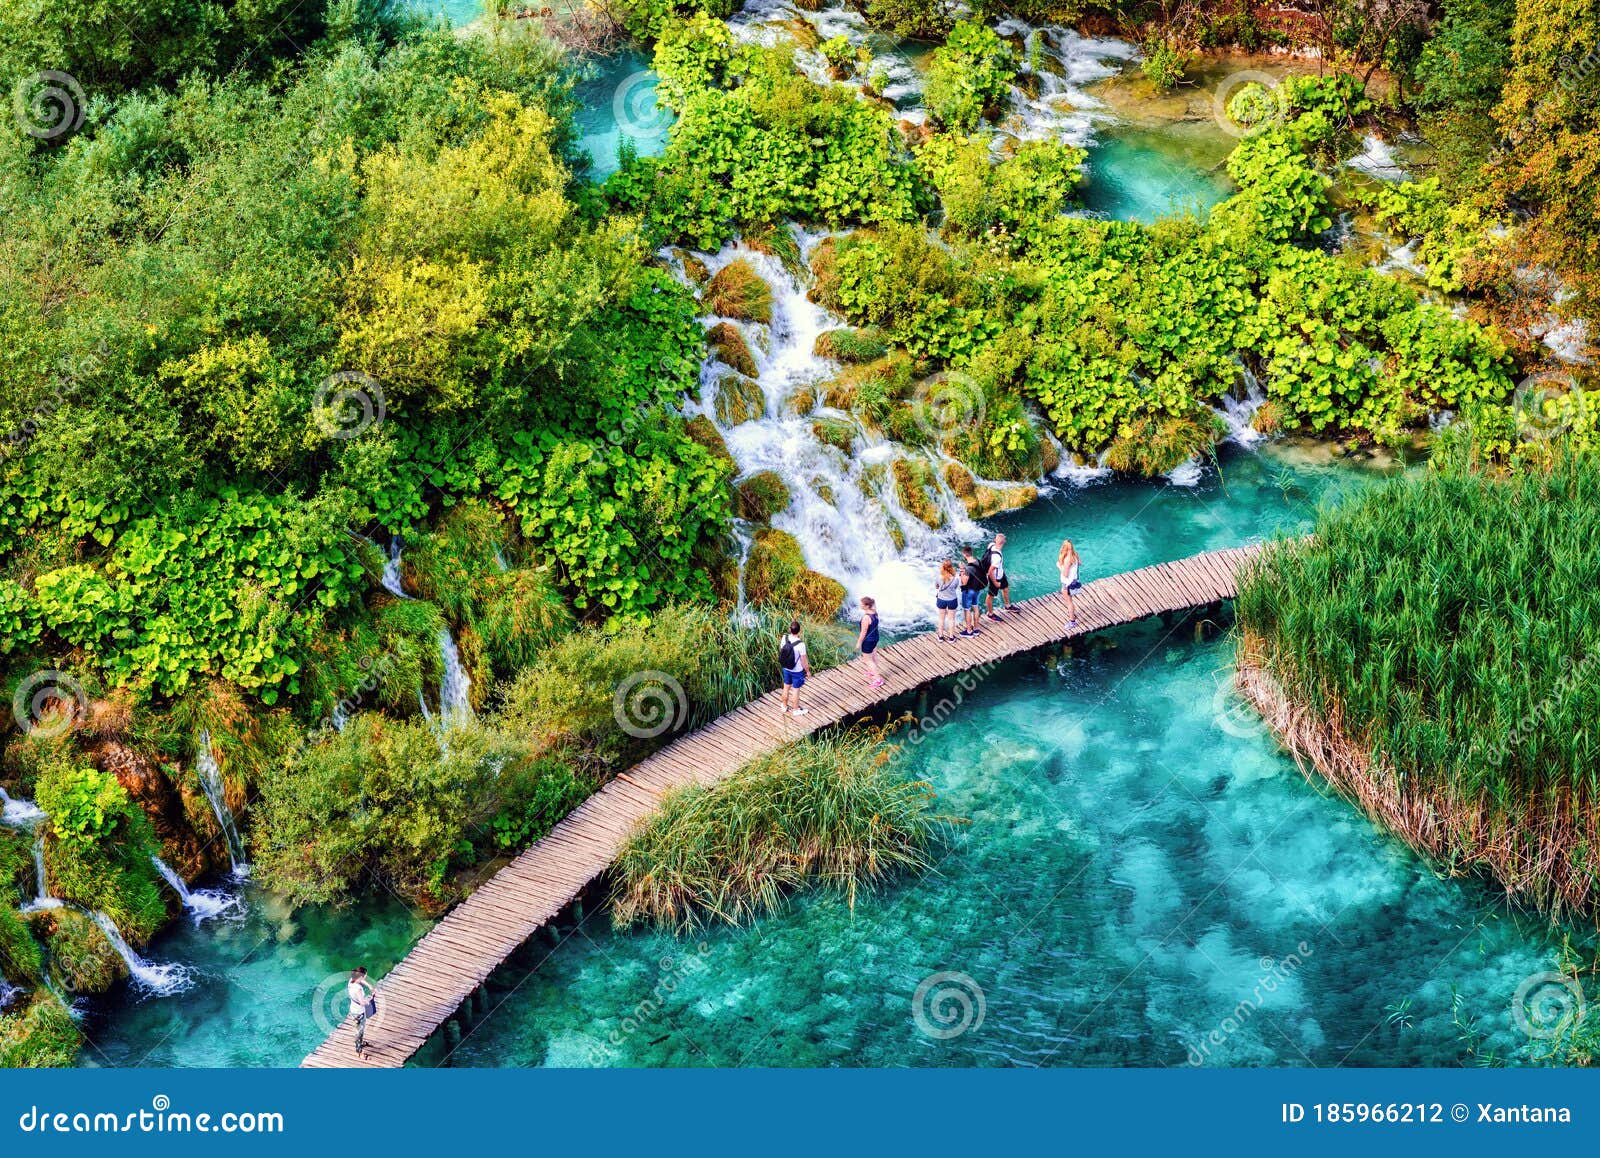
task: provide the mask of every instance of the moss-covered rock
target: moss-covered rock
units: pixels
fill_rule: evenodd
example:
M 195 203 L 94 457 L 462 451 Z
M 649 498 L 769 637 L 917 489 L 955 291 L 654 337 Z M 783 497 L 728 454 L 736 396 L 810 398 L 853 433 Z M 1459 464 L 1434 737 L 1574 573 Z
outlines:
M 744 335 L 732 322 L 720 322 L 707 330 L 706 339 L 708 347 L 723 363 L 739 373 L 751 378 L 759 377 L 759 368 Z
M 797 276 L 802 275 L 806 268 L 799 244 L 793 232 L 786 226 L 778 224 L 769 224 L 752 229 L 744 235 L 746 245 L 757 252 L 777 258 L 784 268 Z
M 781 477 L 775 471 L 763 471 L 749 477 L 738 484 L 737 488 L 739 513 L 742 518 L 755 522 L 767 522 L 790 505 L 791 496 L 789 489 Z
M 816 408 L 818 397 L 818 390 L 813 386 L 803 386 L 793 391 L 786 400 L 785 408 L 788 412 L 798 416 L 807 416 Z
M 728 449 L 725 441 L 713 422 L 704 415 L 696 415 L 686 422 L 686 432 L 691 440 L 702 446 L 715 457 L 731 465 L 735 462 Z
M 1147 417 L 1136 421 L 1130 429 L 1112 442 L 1106 449 L 1104 461 L 1111 469 L 1128 474 L 1150 477 L 1166 474 L 1194 457 L 1212 453 L 1219 438 L 1226 433 L 1226 423 L 1208 410 L 1188 417 Z
M 938 501 L 936 480 L 932 466 L 926 460 L 901 458 L 895 460 L 891 467 L 897 498 L 906 511 L 935 530 L 942 528 L 945 522 L 944 512 Z
M 722 268 L 708 282 L 702 294 L 702 304 L 712 314 L 723 317 L 769 323 L 772 315 L 772 296 L 770 288 L 747 260 L 737 259 Z
M 757 534 L 746 562 L 745 589 L 752 602 L 775 609 L 784 614 L 796 614 L 818 619 L 836 618 L 842 608 L 846 593 L 839 583 L 806 567 L 799 543 L 791 534 L 768 527 Z
M 817 356 L 845 363 L 869 363 L 884 357 L 888 350 L 888 343 L 880 332 L 874 329 L 855 329 L 846 327 L 826 331 L 818 335 L 814 345 L 814 352 Z
M 751 379 L 737 373 L 727 373 L 719 377 L 714 388 L 713 407 L 718 422 L 724 426 L 735 426 L 765 417 L 765 396 L 759 384 Z
M 1037 487 L 1030 485 L 996 487 L 979 482 L 966 468 L 954 463 L 947 463 L 944 468 L 944 477 L 947 485 L 962 502 L 971 518 L 982 519 L 1004 511 L 1014 510 L 1029 505 L 1038 497 Z
M 815 476 L 810 481 L 810 489 L 831 506 L 836 504 L 834 489 L 824 476 Z
M 672 251 L 674 255 L 679 261 L 687 277 L 694 286 L 702 286 L 710 278 L 709 270 L 704 261 L 694 254 L 678 247 Z
M 82 1040 L 81 1033 L 68 1011 L 49 993 L 37 994 L 21 1011 L 0 1016 L 0 1069 L 35 1068 L 66 1068 L 74 1065 Z
M 801 48 L 809 50 L 816 50 L 821 43 L 821 37 L 816 27 L 811 21 L 798 17 L 794 17 L 782 22 L 784 27 L 794 38 Z M 808 10 L 815 10 L 815 5 L 803 6 L 798 4 L 797 7 L 804 7 Z
M 819 441 L 849 454 L 855 441 L 856 429 L 852 423 L 840 419 L 818 418 L 812 424 L 813 434 Z
M 38 981 L 43 967 L 41 950 L 29 930 L 27 923 L 7 898 L 7 902 L 0 906 L 0 977 L 15 985 Z
M 34 918 L 35 933 L 41 933 L 49 951 L 50 969 L 59 986 L 68 993 L 83 994 L 104 992 L 127 975 L 126 966 L 101 929 L 88 917 L 72 909 L 59 908 L 45 911 Z

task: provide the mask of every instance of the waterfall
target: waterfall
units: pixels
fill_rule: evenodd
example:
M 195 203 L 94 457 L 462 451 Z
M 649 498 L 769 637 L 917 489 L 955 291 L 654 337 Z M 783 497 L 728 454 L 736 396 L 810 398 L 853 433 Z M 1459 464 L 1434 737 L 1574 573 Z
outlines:
M 469 699 L 471 681 L 461 663 L 458 647 L 448 629 L 440 628 L 438 639 L 443 669 L 440 692 L 440 718 L 446 727 L 465 722 L 475 717 Z
M 44 817 L 43 811 L 30 801 L 11 798 L 4 789 L 0 787 L 0 823 L 16 827 L 29 827 Z
M 1348 159 L 1345 164 L 1351 168 L 1381 180 L 1397 182 L 1407 180 L 1407 174 L 1396 160 L 1390 146 L 1374 134 L 1369 133 L 1364 137 L 1362 152 Z
M 160 874 L 179 895 L 185 909 L 191 913 L 196 923 L 218 916 L 236 907 L 240 898 L 217 890 L 190 890 L 180 875 L 158 856 L 152 854 L 151 859 Z
M 20 987 L 11 985 L 4 977 L 0 975 L 0 1012 L 7 1010 L 15 998 L 25 991 Z
M 157 996 L 168 996 L 190 988 L 193 984 L 192 972 L 185 966 L 175 963 L 151 963 L 140 956 L 125 941 L 109 916 L 98 910 L 88 914 L 100 928 L 113 948 L 125 963 L 132 978 L 137 984 Z
M 36 896 L 23 907 L 23 912 L 33 912 L 62 907 L 63 901 L 49 894 L 44 856 L 44 834 L 41 830 L 37 836 L 32 849 L 35 872 Z
M 508 563 L 504 554 L 501 546 L 497 545 L 494 549 L 493 555 L 498 570 L 504 572 L 508 570 Z
M 402 548 L 399 536 L 391 537 L 391 541 L 381 578 L 381 583 L 383 587 L 402 599 L 410 599 L 403 589 L 401 574 L 401 556 Z
M 226 841 L 234 875 L 238 877 L 248 876 L 250 867 L 245 858 L 245 849 L 233 816 L 225 798 L 225 785 L 220 767 L 212 750 L 209 730 L 202 732 L 195 762 L 196 770 L 203 790 L 213 809 Z
M 1256 412 L 1267 400 L 1265 392 L 1253 372 L 1241 364 L 1242 396 L 1231 392 L 1222 397 L 1220 407 L 1212 408 L 1227 424 L 1229 431 L 1227 439 L 1242 447 L 1251 447 L 1265 440 L 1265 436 L 1255 429 L 1252 423 Z

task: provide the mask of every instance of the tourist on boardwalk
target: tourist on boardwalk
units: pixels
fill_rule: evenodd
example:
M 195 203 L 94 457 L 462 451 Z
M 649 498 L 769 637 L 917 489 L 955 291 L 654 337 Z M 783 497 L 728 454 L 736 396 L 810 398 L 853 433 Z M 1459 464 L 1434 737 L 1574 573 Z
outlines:
M 356 1018 L 355 1052 L 358 1058 L 365 1058 L 365 1031 L 368 1020 L 376 1014 L 376 995 L 374 987 L 367 979 L 367 970 L 363 967 L 357 967 L 352 972 L 347 983 L 347 994 L 350 1005 L 350 1013 Z
M 857 645 L 870 675 L 867 686 L 875 688 L 882 686 L 885 682 L 880 673 L 875 653 L 879 643 L 879 621 L 875 600 L 870 597 L 864 597 L 860 600 L 863 612 Z
M 957 636 L 956 618 L 961 596 L 962 579 L 954 563 L 948 559 L 941 563 L 935 590 L 938 639 L 943 642 L 954 642 Z
M 1061 583 L 1062 598 L 1065 604 L 1068 617 L 1066 627 L 1070 630 L 1077 627 L 1077 620 L 1073 595 L 1082 585 L 1079 579 L 1080 557 L 1071 540 L 1063 540 L 1058 556 L 1058 567 Z
M 987 586 L 987 566 L 976 558 L 971 546 L 963 546 L 962 553 L 964 559 L 961 593 L 961 606 L 963 610 L 963 628 L 959 634 L 968 637 L 980 635 L 979 625 L 981 614 L 979 609 L 981 597 Z
M 1004 567 L 1003 550 L 1007 537 L 1002 533 L 998 535 L 985 553 L 984 560 L 987 565 L 987 585 L 986 608 L 990 619 L 998 621 L 1000 617 L 994 610 L 994 599 L 996 595 L 1002 596 L 1003 610 L 1016 614 L 1020 610 L 1011 605 L 1009 597 L 1009 581 Z
M 784 714 L 799 716 L 807 713 L 807 709 L 800 705 L 800 691 L 811 671 L 799 620 L 793 620 L 780 646 L 779 657 L 783 683 L 782 698 L 782 710 Z

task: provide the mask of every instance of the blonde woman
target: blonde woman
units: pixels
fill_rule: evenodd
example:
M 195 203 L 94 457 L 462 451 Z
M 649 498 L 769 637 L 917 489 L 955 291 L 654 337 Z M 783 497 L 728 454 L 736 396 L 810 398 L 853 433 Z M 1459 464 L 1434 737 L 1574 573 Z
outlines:
M 1062 598 L 1065 604 L 1068 616 L 1067 629 L 1072 630 L 1078 626 L 1073 595 L 1082 585 L 1079 579 L 1080 557 L 1071 540 L 1064 540 L 1058 554 L 1058 567 L 1061 583 Z
M 947 559 L 941 563 L 935 590 L 938 640 L 942 642 L 954 642 L 957 637 L 956 617 L 959 605 L 962 581 L 953 562 Z

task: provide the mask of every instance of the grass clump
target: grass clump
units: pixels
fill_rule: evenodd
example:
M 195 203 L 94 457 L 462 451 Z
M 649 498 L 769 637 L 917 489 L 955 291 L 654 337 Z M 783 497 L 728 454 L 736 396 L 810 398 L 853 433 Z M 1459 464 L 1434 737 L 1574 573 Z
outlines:
M 1314 540 L 1279 546 L 1244 584 L 1237 605 L 1251 663 L 1270 674 L 1298 716 L 1299 750 L 1325 750 L 1317 765 L 1372 815 L 1456 871 L 1487 871 L 1513 895 L 1553 912 L 1593 911 L 1600 900 L 1600 746 L 1592 723 L 1600 714 L 1600 570 L 1592 548 L 1600 531 L 1600 464 L 1593 455 L 1563 454 L 1548 473 L 1528 472 L 1502 480 L 1435 470 L 1390 484 L 1319 515 Z
M 791 892 L 811 884 L 825 885 L 845 897 L 853 907 L 859 894 L 899 874 L 920 870 L 950 821 L 933 811 L 933 793 L 925 782 L 908 780 L 890 764 L 894 750 L 880 730 L 866 730 L 804 740 L 756 760 L 717 785 L 676 791 L 628 841 L 614 866 L 613 920 L 621 928 L 643 920 L 681 931 L 717 921 L 738 925 L 779 910 Z
M 770 323 L 772 314 L 772 296 L 770 288 L 747 260 L 738 259 L 725 266 L 710 279 L 702 295 L 702 304 L 709 313 L 721 317 Z
M 738 508 L 741 517 L 752 522 L 769 522 L 773 516 L 787 509 L 791 501 L 791 495 L 787 486 L 775 471 L 761 471 L 738 483 Z
M 871 328 L 856 328 L 842 327 L 819 333 L 814 345 L 814 352 L 817 356 L 845 363 L 866 363 L 875 361 L 889 353 L 888 343 L 881 333 Z
M 37 997 L 18 1013 L 0 1016 L 0 1069 L 29 1068 L 65 1068 L 74 1065 L 82 1036 L 71 1016 L 63 1006 L 49 994 Z
M 792 534 L 768 527 L 757 534 L 746 561 L 746 592 L 753 603 L 770 609 L 779 620 L 785 620 L 791 615 L 822 621 L 831 620 L 840 613 L 846 594 L 845 588 L 833 579 L 806 567 L 802 549 Z M 812 666 L 817 666 L 814 653 Z
M 1142 417 L 1133 421 L 1128 431 L 1114 440 L 1106 450 L 1104 464 L 1119 472 L 1149 477 L 1166 474 L 1194 458 L 1213 454 L 1217 440 L 1227 430 L 1221 420 L 1208 412 L 1200 412 L 1193 418 Z
M 723 363 L 747 378 L 759 378 L 759 369 L 749 345 L 741 331 L 732 322 L 719 322 L 707 331 L 706 339 L 708 347 Z

